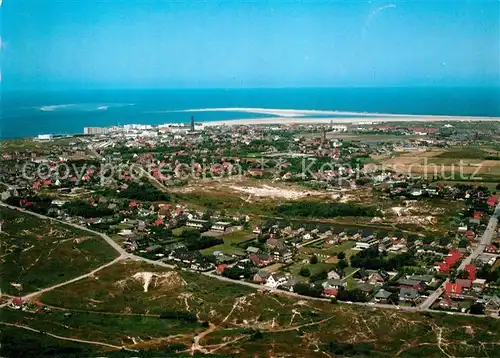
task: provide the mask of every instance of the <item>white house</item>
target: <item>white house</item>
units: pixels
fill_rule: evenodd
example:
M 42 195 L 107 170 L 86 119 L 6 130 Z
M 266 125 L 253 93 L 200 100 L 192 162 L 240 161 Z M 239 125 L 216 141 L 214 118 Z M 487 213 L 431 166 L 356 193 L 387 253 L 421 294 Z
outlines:
M 204 225 L 208 223 L 208 221 L 206 220 L 195 219 L 191 219 L 186 222 L 186 226 L 195 228 L 199 229 L 203 228 Z
M 218 231 L 225 231 L 230 225 L 230 223 L 226 222 L 216 222 L 211 226 L 211 230 Z
M 373 236 L 369 236 L 362 239 L 358 242 L 356 243 L 355 250 L 364 250 L 369 248 L 377 244 L 378 240 Z
M 266 286 L 271 288 L 275 288 L 288 282 L 288 278 L 284 274 L 280 273 L 272 273 L 267 279 L 265 285 Z

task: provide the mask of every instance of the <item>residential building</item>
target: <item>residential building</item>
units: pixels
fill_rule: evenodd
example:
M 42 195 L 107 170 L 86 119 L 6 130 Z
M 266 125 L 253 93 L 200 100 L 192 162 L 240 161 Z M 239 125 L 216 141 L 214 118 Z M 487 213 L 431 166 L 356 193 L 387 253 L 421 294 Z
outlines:
M 202 229 L 204 227 L 208 224 L 208 222 L 207 220 L 195 219 L 190 219 L 186 222 L 186 226 L 191 227 L 198 229 Z
M 324 294 L 322 295 L 329 298 L 333 297 L 336 297 L 338 294 L 338 289 L 334 288 L 329 288 L 331 289 L 325 289 L 322 294 Z
M 475 279 L 472 283 L 472 289 L 477 292 L 482 292 L 486 284 L 486 280 L 484 279 Z
M 265 283 L 270 274 L 269 273 L 268 271 L 264 270 L 258 270 L 256 274 L 253 277 L 253 281 L 257 283 Z
M 373 236 L 369 236 L 362 239 L 356 243 L 355 250 L 364 250 L 374 246 L 378 243 L 378 240 Z
M 421 281 L 414 280 L 408 279 L 401 279 L 399 280 L 398 281 L 398 285 L 402 288 L 410 288 L 419 291 L 422 289 L 422 285 Z
M 456 284 L 462 287 L 463 290 L 466 291 L 470 290 L 472 287 L 472 280 L 468 279 L 456 279 Z
M 285 274 L 277 272 L 270 274 L 266 281 L 265 286 L 272 288 L 276 288 L 281 285 L 282 285 L 288 281 L 288 279 Z
M 383 289 L 381 289 L 376 293 L 375 297 L 374 297 L 376 302 L 383 303 L 387 303 L 389 299 L 393 294 L 392 292 L 387 291 Z
M 400 288 L 399 299 L 400 301 L 413 302 L 415 302 L 420 296 L 418 290 L 411 288 L 406 287 L 402 287 Z
M 341 280 L 335 279 L 328 279 L 321 284 L 324 289 L 329 289 L 333 288 L 338 289 L 346 287 L 347 283 Z
M 84 134 L 90 135 L 103 134 L 108 134 L 110 130 L 110 128 L 104 127 L 84 127 Z
M 456 283 L 447 282 L 445 285 L 445 294 L 450 297 L 457 298 L 461 298 L 463 293 L 463 289 L 461 285 Z
M 283 263 L 292 261 L 293 255 L 292 251 L 291 250 L 286 248 L 281 248 L 283 249 L 274 250 L 272 253 L 274 260 Z
M 248 248 L 247 246 L 246 252 L 249 254 L 254 255 L 259 253 L 260 251 L 260 249 L 256 247 L 250 246 Z
M 343 272 L 339 270 L 335 269 L 333 269 L 327 273 L 327 278 L 329 279 L 333 279 L 340 280 L 343 276 Z
M 226 222 L 216 222 L 211 226 L 211 230 L 216 231 L 220 231 L 224 232 L 230 225 L 230 223 Z
M 485 302 L 485 313 L 490 315 L 494 315 L 498 316 L 500 313 L 500 298 L 497 296 L 486 296 L 483 298 Z
M 216 269 L 216 273 L 220 275 L 222 275 L 222 274 L 224 271 L 228 266 L 229 265 L 223 264 L 219 264 Z

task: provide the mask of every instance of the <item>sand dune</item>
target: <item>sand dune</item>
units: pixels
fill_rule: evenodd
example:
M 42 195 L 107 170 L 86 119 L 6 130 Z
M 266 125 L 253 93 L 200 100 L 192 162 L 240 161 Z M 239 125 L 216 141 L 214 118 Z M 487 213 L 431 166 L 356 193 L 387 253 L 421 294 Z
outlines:
M 239 112 L 248 113 L 267 114 L 282 117 L 295 117 L 318 116 L 326 116 L 330 115 L 334 116 L 346 116 L 369 117 L 386 117 L 409 118 L 412 120 L 416 118 L 418 119 L 422 118 L 438 120 L 453 120 L 457 119 L 476 120 L 500 120 L 500 117 L 463 117 L 439 115 L 421 115 L 401 114 L 379 113 L 358 112 L 340 111 L 316 110 L 284 109 L 249 108 L 241 108 L 214 108 L 192 109 L 173 111 L 171 112 Z M 328 118 L 328 121 L 335 119 L 342 119 L 343 122 L 346 118 L 341 118 L 336 117 L 332 118 Z M 352 120 L 358 120 L 361 118 L 348 118 Z
M 432 122 L 475 121 L 500 121 L 500 118 L 496 117 L 454 117 L 450 116 L 446 117 L 442 116 L 438 117 L 432 116 L 411 116 L 395 117 L 377 117 L 373 118 L 369 117 L 360 118 L 348 117 L 310 117 L 290 118 L 276 117 L 252 119 L 236 119 L 220 121 L 209 121 L 200 123 L 205 127 L 216 126 L 258 125 L 266 125 L 279 124 L 283 125 L 300 124 L 364 124 L 388 122 Z

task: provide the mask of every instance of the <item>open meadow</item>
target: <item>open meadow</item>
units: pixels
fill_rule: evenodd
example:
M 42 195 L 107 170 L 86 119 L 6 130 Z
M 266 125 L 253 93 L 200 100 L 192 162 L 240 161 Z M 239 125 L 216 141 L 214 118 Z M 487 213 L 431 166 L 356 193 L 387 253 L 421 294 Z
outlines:
M 304 300 L 262 292 L 240 285 L 222 282 L 202 275 L 181 271 L 172 271 L 129 260 L 104 268 L 94 276 L 41 295 L 36 301 L 48 307 L 47 312 L 34 313 L 2 310 L 2 322 L 24 325 L 58 335 L 113 344 L 131 349 L 157 349 L 174 345 L 186 348 L 178 349 L 185 353 L 198 352 L 229 356 L 258 357 L 280 356 L 317 357 L 322 350 L 326 356 L 414 357 L 424 355 L 428 357 L 443 357 L 458 356 L 491 357 L 500 355 L 500 322 L 493 319 L 403 312 L 395 310 L 385 310 L 319 301 Z
M 110 246 L 99 237 L 86 232 L 47 220 L 42 220 L 30 215 L 4 208 L 0 208 L 1 226 L 0 239 L 2 243 L 0 262 L 2 269 L 2 279 L 0 284 L 2 295 L 20 296 L 77 277 L 113 260 L 118 255 Z

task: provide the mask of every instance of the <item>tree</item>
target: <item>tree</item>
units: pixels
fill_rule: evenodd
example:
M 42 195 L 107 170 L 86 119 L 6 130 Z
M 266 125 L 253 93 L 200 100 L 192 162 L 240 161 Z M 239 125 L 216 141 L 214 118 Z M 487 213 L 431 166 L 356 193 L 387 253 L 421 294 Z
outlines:
M 472 304 L 470 308 L 470 313 L 473 314 L 482 315 L 484 314 L 484 310 L 485 308 L 483 304 L 475 302 L 475 303 Z
M 344 260 L 346 258 L 346 254 L 343 252 L 341 252 L 337 254 L 337 258 L 340 260 Z
M 457 274 L 457 278 L 462 279 L 467 279 L 469 278 L 469 274 L 468 271 L 464 270 L 459 270 Z
M 309 277 L 311 274 L 310 270 L 306 267 L 302 267 L 299 273 L 301 276 L 305 277 Z
M 310 264 L 314 265 L 318 263 L 318 259 L 316 255 L 312 255 L 314 256 L 311 256 L 310 260 Z
M 468 243 L 467 240 L 468 239 L 460 239 L 458 246 L 460 248 L 467 248 Z
M 343 259 L 339 260 L 339 261 L 337 265 L 338 268 L 342 270 L 347 267 L 348 267 L 348 262 L 347 264 L 346 260 Z
M 425 245 L 429 245 L 434 242 L 434 238 L 432 237 L 426 237 L 422 239 L 422 241 Z
M 281 205 L 277 208 L 277 212 L 281 215 L 288 216 L 292 216 L 322 218 L 331 218 L 341 216 L 364 216 L 369 217 L 380 216 L 381 214 L 378 209 L 350 203 L 330 203 L 308 202 L 299 202 Z
M 328 274 L 327 271 L 322 271 L 316 274 L 311 275 L 310 280 L 310 282 L 315 282 L 325 280 L 328 278 Z
M 320 297 L 322 293 L 323 290 L 321 285 L 310 285 L 306 283 L 298 283 L 293 286 L 293 291 L 298 294 L 307 296 L 316 297 Z
M 366 297 L 362 291 L 358 289 L 354 289 L 352 290 L 339 290 L 338 294 L 337 295 L 337 299 L 341 301 L 363 302 L 367 301 L 366 300 Z
M 447 237 L 443 237 L 439 239 L 439 245 L 442 246 L 447 246 L 451 241 L 451 239 Z

